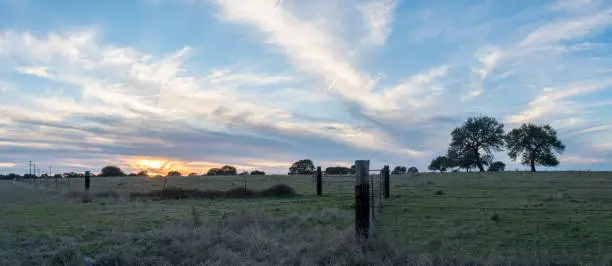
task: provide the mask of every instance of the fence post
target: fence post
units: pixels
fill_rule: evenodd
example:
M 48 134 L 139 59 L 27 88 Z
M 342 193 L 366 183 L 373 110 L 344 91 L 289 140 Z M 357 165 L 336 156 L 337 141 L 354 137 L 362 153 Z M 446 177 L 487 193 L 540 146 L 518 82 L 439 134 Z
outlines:
M 316 179 L 316 186 L 317 194 L 318 196 L 322 196 L 322 171 L 320 165 L 318 168 L 317 166 Z
M 369 176 L 369 160 L 355 160 L 355 174 L 356 178 L 355 193 L 355 227 L 356 237 L 358 240 L 370 237 L 369 236 L 370 222 L 370 218 L 369 193 L 370 187 Z
M 85 171 L 85 191 L 88 191 L 90 187 L 90 171 Z
M 387 199 L 390 197 L 390 169 L 388 165 L 385 165 L 384 168 L 384 177 L 383 175 L 384 181 L 384 198 Z

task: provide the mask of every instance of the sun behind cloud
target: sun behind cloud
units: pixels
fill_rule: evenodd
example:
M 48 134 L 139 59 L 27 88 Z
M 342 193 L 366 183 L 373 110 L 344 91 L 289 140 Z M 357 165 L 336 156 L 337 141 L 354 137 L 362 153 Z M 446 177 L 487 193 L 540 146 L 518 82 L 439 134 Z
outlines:
M 155 176 L 159 175 L 166 176 L 169 172 L 173 171 L 177 171 L 181 173 L 181 175 L 187 175 L 192 169 L 183 162 L 181 161 L 175 161 L 167 159 L 161 158 L 153 158 L 138 157 L 134 158 L 130 158 L 127 162 L 130 168 L 138 172 L 141 171 L 146 171 L 149 176 Z

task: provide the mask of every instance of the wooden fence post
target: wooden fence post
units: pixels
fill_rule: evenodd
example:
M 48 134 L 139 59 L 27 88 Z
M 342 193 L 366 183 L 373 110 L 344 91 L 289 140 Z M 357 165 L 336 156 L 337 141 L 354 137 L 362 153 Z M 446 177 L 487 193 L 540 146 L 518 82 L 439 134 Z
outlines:
M 355 230 L 357 241 L 369 237 L 370 221 L 370 206 L 369 192 L 370 188 L 369 175 L 369 160 L 355 160 L 355 174 L 356 178 L 355 193 Z
M 384 177 L 383 175 L 384 181 L 384 198 L 387 199 L 390 197 L 390 169 L 388 165 L 385 165 L 384 168 Z
M 90 171 L 85 171 L 85 191 L 88 191 L 90 187 Z
M 318 196 L 322 196 L 322 171 L 320 165 L 318 168 L 317 166 L 316 179 L 316 188 L 317 194 Z

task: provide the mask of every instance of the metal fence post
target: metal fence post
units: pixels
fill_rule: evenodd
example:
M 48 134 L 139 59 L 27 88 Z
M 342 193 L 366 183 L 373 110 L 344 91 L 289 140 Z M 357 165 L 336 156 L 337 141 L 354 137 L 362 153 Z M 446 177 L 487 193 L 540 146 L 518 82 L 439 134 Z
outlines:
M 384 181 L 384 198 L 387 199 L 390 197 L 390 169 L 388 165 L 385 165 L 383 169 L 384 171 L 384 177 L 383 175 Z
M 358 240 L 370 237 L 369 236 L 370 222 L 369 189 L 370 191 L 369 172 L 369 160 L 355 160 L 355 174 L 356 178 L 355 193 L 355 227 L 356 237 Z
M 316 186 L 317 194 L 318 196 L 322 196 L 322 171 L 320 165 L 318 168 L 317 166 L 316 179 Z

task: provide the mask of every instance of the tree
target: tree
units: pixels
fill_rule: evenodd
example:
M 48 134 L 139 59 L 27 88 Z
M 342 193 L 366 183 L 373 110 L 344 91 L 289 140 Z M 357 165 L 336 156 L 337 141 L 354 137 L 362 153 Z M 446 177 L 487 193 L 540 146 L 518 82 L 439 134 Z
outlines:
M 391 174 L 396 175 L 401 175 L 406 174 L 407 170 L 408 169 L 404 166 L 396 166 L 392 172 L 391 173 Z
M 145 170 L 141 170 L 143 171 L 139 171 L 136 175 L 137 176 L 144 176 L 144 177 L 148 176 L 148 172 Z
M 531 172 L 536 172 L 536 165 L 551 167 L 557 166 L 560 163 L 554 153 L 562 154 L 565 150 L 565 146 L 557 137 L 557 132 L 548 124 L 541 126 L 529 123 L 530 124 L 524 124 L 519 128 L 511 130 L 505 137 L 507 148 L 509 149 L 508 156 L 514 161 L 520 158 L 522 165 L 530 165 Z
M 56 174 L 55 173 L 54 178 L 62 178 L 62 175 L 60 174 Z
M 103 167 L 99 176 L 104 177 L 114 177 L 125 176 L 125 174 L 119 167 L 110 165 Z
M 505 171 L 505 166 L 506 166 L 503 162 L 499 161 L 497 161 L 493 163 L 489 166 L 488 172 L 501 172 Z
M 265 172 L 256 170 L 252 171 L 251 170 L 250 175 L 266 175 Z
M 478 168 L 477 162 L 479 159 L 482 165 L 489 165 L 493 159 L 492 155 L 488 154 L 483 155 L 476 159 L 477 155 L 472 149 L 469 149 L 464 146 L 451 146 L 447 152 L 447 168 L 454 168 L 456 167 L 466 169 L 466 172 L 469 172 L 471 168 Z
M 469 118 L 461 127 L 456 128 L 451 132 L 452 140 L 450 146 L 470 155 L 463 158 L 464 159 L 473 159 L 475 165 L 479 168 L 480 172 L 484 172 L 485 161 L 482 160 L 481 152 L 491 157 L 493 151 L 501 151 L 504 145 L 504 125 L 498 122 L 495 118 L 483 116 Z
M 200 175 L 197 173 L 193 172 L 188 175 L 190 177 L 195 177 Z
M 350 173 L 351 169 L 347 167 L 340 166 L 337 166 L 333 167 L 328 167 L 325 169 L 325 173 L 328 175 L 346 175 Z
M 219 168 L 210 168 L 207 172 L 206 176 L 212 176 L 221 175 L 222 172 L 221 171 Z
M 235 167 L 228 165 L 222 166 L 220 170 L 222 175 L 237 175 L 237 171 Z
M 419 173 L 418 168 L 417 168 L 413 166 L 409 168 L 408 167 L 407 173 L 413 173 L 417 174 Z
M 439 156 L 434 159 L 433 159 L 428 167 L 429 170 L 432 171 L 440 171 L 441 173 L 446 171 L 449 166 L 449 161 L 447 157 L 445 156 Z
M 182 176 L 180 172 L 176 171 L 169 171 L 167 174 L 167 176 Z
M 304 159 L 296 162 L 289 168 L 289 174 L 309 175 L 314 173 L 315 167 L 311 159 Z

